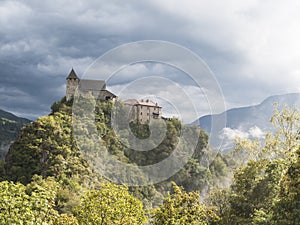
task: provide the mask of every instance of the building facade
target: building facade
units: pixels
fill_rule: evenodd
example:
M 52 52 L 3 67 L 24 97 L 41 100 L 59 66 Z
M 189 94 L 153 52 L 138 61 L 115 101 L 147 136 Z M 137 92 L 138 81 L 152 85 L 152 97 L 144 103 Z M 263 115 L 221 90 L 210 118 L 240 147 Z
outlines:
M 124 105 L 128 107 L 129 109 L 129 116 L 131 121 L 135 121 L 140 123 L 143 124 L 149 123 L 151 120 L 156 119 L 161 119 L 162 107 L 152 101 L 148 99 L 144 100 L 129 99 L 129 100 L 124 101 Z

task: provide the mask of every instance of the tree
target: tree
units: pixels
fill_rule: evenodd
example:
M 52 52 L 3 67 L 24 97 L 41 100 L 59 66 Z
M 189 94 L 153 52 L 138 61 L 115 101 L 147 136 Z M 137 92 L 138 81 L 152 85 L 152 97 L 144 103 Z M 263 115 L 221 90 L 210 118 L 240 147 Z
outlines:
M 271 224 L 289 225 L 300 224 L 300 148 L 299 146 L 296 152 L 297 156 L 297 161 L 293 162 L 288 168 L 286 174 L 283 175 L 281 180 L 279 193 L 277 197 L 274 202 L 274 206 L 272 212 Z
M 278 192 L 279 184 L 281 177 L 281 171 L 283 168 L 282 160 L 268 161 L 270 160 L 261 160 L 257 161 L 249 161 L 246 166 L 238 169 L 234 175 L 233 184 L 232 183 L 229 199 L 229 214 L 231 219 L 230 223 L 231 225 L 236 224 L 236 225 L 243 224 L 252 224 L 256 216 L 261 216 L 265 214 L 269 214 L 272 207 L 274 198 L 276 198 Z
M 59 216 L 58 212 L 54 208 L 57 188 L 58 184 L 51 178 L 44 180 L 40 177 L 34 175 L 33 181 L 25 187 L 23 184 L 4 181 L 0 183 L 0 224 L 55 224 L 54 222 Z
M 145 212 L 143 209 L 142 203 L 137 199 L 132 196 L 128 193 L 128 189 L 124 186 L 120 186 L 112 184 L 102 184 L 98 190 L 94 190 L 86 192 L 82 197 L 80 203 L 75 209 L 75 214 L 80 224 L 92 224 L 115 225 L 129 225 L 142 224 L 146 222 Z
M 178 187 L 174 182 L 173 187 L 174 192 L 172 195 L 168 195 L 164 200 L 164 203 L 159 208 L 155 209 L 152 216 L 154 225 L 162 225 L 160 224 L 169 225 L 176 225 L 174 224 L 183 225 L 189 225 L 193 224 L 202 225 L 216 224 L 218 220 L 218 217 L 215 212 L 214 208 L 206 206 L 200 202 L 200 196 L 199 192 L 192 192 L 188 193 L 183 190 L 183 188 Z
M 229 203 L 230 197 L 230 190 L 229 188 L 225 189 L 221 189 L 216 188 L 212 189 L 208 196 L 205 200 L 206 204 L 212 206 L 216 208 L 216 213 L 220 218 L 219 222 L 218 220 L 218 225 L 223 225 L 232 224 L 231 221 L 232 221 L 230 213 L 230 201 Z
M 264 146 L 261 147 L 259 141 L 243 140 L 238 140 L 234 153 L 235 157 L 244 162 L 235 172 L 233 182 L 225 198 L 228 203 L 229 207 L 223 207 L 223 211 L 220 210 L 220 206 L 225 206 L 222 204 L 218 205 L 218 211 L 221 218 L 220 224 L 232 225 L 245 224 L 265 225 L 272 224 L 299 224 L 299 208 L 300 204 L 298 200 L 299 196 L 299 183 L 297 175 L 299 171 L 298 167 L 299 159 L 297 152 L 300 147 L 299 137 L 300 123 L 300 114 L 298 109 L 294 108 L 290 109 L 285 107 L 280 111 L 276 105 L 271 121 L 275 129 L 274 132 L 266 134 Z

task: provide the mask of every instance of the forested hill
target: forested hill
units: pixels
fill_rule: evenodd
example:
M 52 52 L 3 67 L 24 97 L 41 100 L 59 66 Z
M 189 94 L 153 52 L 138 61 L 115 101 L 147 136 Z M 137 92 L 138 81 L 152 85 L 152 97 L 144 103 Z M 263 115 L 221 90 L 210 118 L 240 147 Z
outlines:
M 184 126 L 181 122 L 175 119 L 160 122 L 165 123 L 167 128 L 165 137 L 159 145 L 151 151 L 135 152 L 123 145 L 110 126 L 112 109 L 123 110 L 121 102 L 114 105 L 110 102 L 98 103 L 95 109 L 89 111 L 96 114 L 94 122 L 86 124 L 78 123 L 78 133 L 90 135 L 85 125 L 96 128 L 101 135 L 93 138 L 100 138 L 107 149 L 115 158 L 124 163 L 138 165 L 149 165 L 165 159 L 173 152 L 183 128 L 190 133 L 199 132 L 199 137 L 195 151 L 183 168 L 169 179 L 154 185 L 128 187 L 124 185 L 117 185 L 110 182 L 95 171 L 95 167 L 84 158 L 76 143 L 81 141 L 92 149 L 97 146 L 90 138 L 74 139 L 75 132 L 72 128 L 72 102 L 63 100 L 52 105 L 52 113 L 33 122 L 21 130 L 16 140 L 11 146 L 5 160 L 0 162 L 0 224 L 31 224 L 80 225 L 87 224 L 96 225 L 100 224 L 135 225 L 149 224 L 158 225 L 166 224 L 241 225 L 293 225 L 300 224 L 300 191 L 299 187 L 300 173 L 300 111 L 295 108 L 275 108 L 271 120 L 275 131 L 266 135 L 264 144 L 260 146 L 261 142 L 239 139 L 231 157 L 236 161 L 231 186 L 220 189 L 219 182 L 228 176 L 229 157 L 218 153 L 206 168 L 202 162 L 209 156 L 208 135 L 202 130 Z M 143 139 L 149 135 L 149 129 L 145 125 L 130 123 L 131 132 Z M 142 179 L 138 174 L 120 170 L 113 163 L 110 168 L 112 173 L 118 170 L 124 175 L 132 179 Z M 190 139 L 186 138 L 180 145 L 188 151 Z M 82 113 L 83 121 L 90 116 Z M 199 202 L 200 192 L 203 199 Z M 107 163 L 99 166 L 111 166 Z M 204 192 L 205 186 L 209 188 Z
M 67 196 L 60 206 L 62 211 L 69 212 L 77 198 L 74 197 L 81 188 L 87 189 L 97 187 L 106 180 L 98 174 L 83 157 L 82 153 L 77 147 L 72 128 L 72 102 L 63 98 L 62 100 L 53 104 L 51 114 L 40 118 L 27 126 L 21 130 L 16 141 L 12 144 L 6 157 L 3 170 L 1 175 L 3 180 L 9 180 L 26 184 L 30 183 L 36 174 L 44 178 L 53 177 L 56 181 L 64 183 L 63 189 L 67 190 Z M 209 151 L 208 141 L 208 137 L 206 133 L 198 128 L 186 127 L 191 132 L 199 132 L 199 139 L 194 153 L 188 163 L 177 173 L 168 180 L 155 185 L 151 185 L 142 187 L 130 187 L 130 191 L 146 205 L 156 205 L 162 200 L 162 196 L 171 190 L 171 180 L 182 186 L 188 191 L 200 190 L 211 184 L 217 183 L 228 175 L 228 162 L 225 156 L 220 155 L 214 156 L 215 160 L 207 167 L 201 165 L 200 161 L 205 152 Z M 115 134 L 110 124 L 112 107 L 119 107 L 121 110 L 123 106 L 119 101 L 115 106 L 112 102 L 103 102 L 97 104 L 95 111 L 96 114 L 95 119 L 96 126 L 101 134 L 106 133 L 101 138 L 101 140 L 107 148 L 109 152 L 122 162 L 138 165 L 149 165 L 154 164 L 166 158 L 173 152 L 177 145 L 181 130 L 184 126 L 179 120 L 175 119 L 161 122 L 166 124 L 167 129 L 166 136 L 159 146 L 150 151 L 140 151 L 136 152 L 125 146 L 122 143 Z M 134 133 L 142 138 L 149 136 L 149 131 L 147 125 L 131 123 L 131 128 Z M 126 174 L 124 170 L 124 176 L 129 176 L 133 179 L 144 179 L 134 174 Z M 84 142 L 87 146 L 94 146 L 93 140 L 86 139 Z M 88 132 L 86 129 L 82 128 L 81 132 Z M 112 174 L 117 168 L 112 168 L 111 170 Z M 187 142 L 183 147 L 188 148 Z M 70 196 L 75 199 L 70 200 Z
M 10 144 L 14 141 L 21 127 L 22 127 L 30 122 L 30 120 L 23 118 L 18 117 L 13 114 L 0 109 L 0 159 L 5 157 L 5 153 L 6 154 Z

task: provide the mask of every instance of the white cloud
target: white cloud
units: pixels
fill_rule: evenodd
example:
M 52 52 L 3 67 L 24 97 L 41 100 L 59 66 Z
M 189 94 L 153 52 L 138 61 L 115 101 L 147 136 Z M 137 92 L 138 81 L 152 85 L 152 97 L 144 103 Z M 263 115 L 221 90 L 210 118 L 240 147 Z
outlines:
M 252 126 L 249 130 L 249 134 L 251 138 L 252 137 L 256 139 L 260 139 L 264 138 L 265 134 L 266 133 L 262 131 L 259 127 L 255 126 L 253 128 Z
M 221 133 L 222 134 L 218 136 L 223 140 L 222 146 L 222 150 L 225 151 L 229 150 L 233 148 L 234 148 L 235 142 L 235 141 L 237 138 L 244 139 L 260 140 L 261 141 L 264 139 L 265 133 L 257 126 L 250 127 L 250 128 L 246 130 L 245 130 L 242 126 L 237 129 L 233 129 L 228 127 L 223 128 Z
M 236 138 L 240 138 L 244 139 L 249 137 L 249 133 L 247 132 L 242 131 L 238 129 L 232 129 L 228 127 L 224 127 L 226 128 L 223 128 L 223 133 L 224 137 L 228 139 L 229 140 L 235 140 Z
M 227 127 L 223 128 L 222 132 L 223 136 L 226 140 L 233 141 L 237 138 L 246 139 L 246 138 L 255 139 L 263 139 L 265 134 L 258 126 L 254 126 L 246 130 L 242 129 L 244 128 L 234 129 Z

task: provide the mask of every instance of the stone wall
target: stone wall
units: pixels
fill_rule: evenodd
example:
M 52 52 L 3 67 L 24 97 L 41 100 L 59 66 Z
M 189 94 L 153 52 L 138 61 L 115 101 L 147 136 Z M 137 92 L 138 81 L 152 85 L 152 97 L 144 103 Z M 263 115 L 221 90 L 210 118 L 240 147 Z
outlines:
M 79 79 L 67 79 L 66 90 L 66 99 L 69 100 L 74 96 L 76 89 L 77 88 L 79 83 Z

